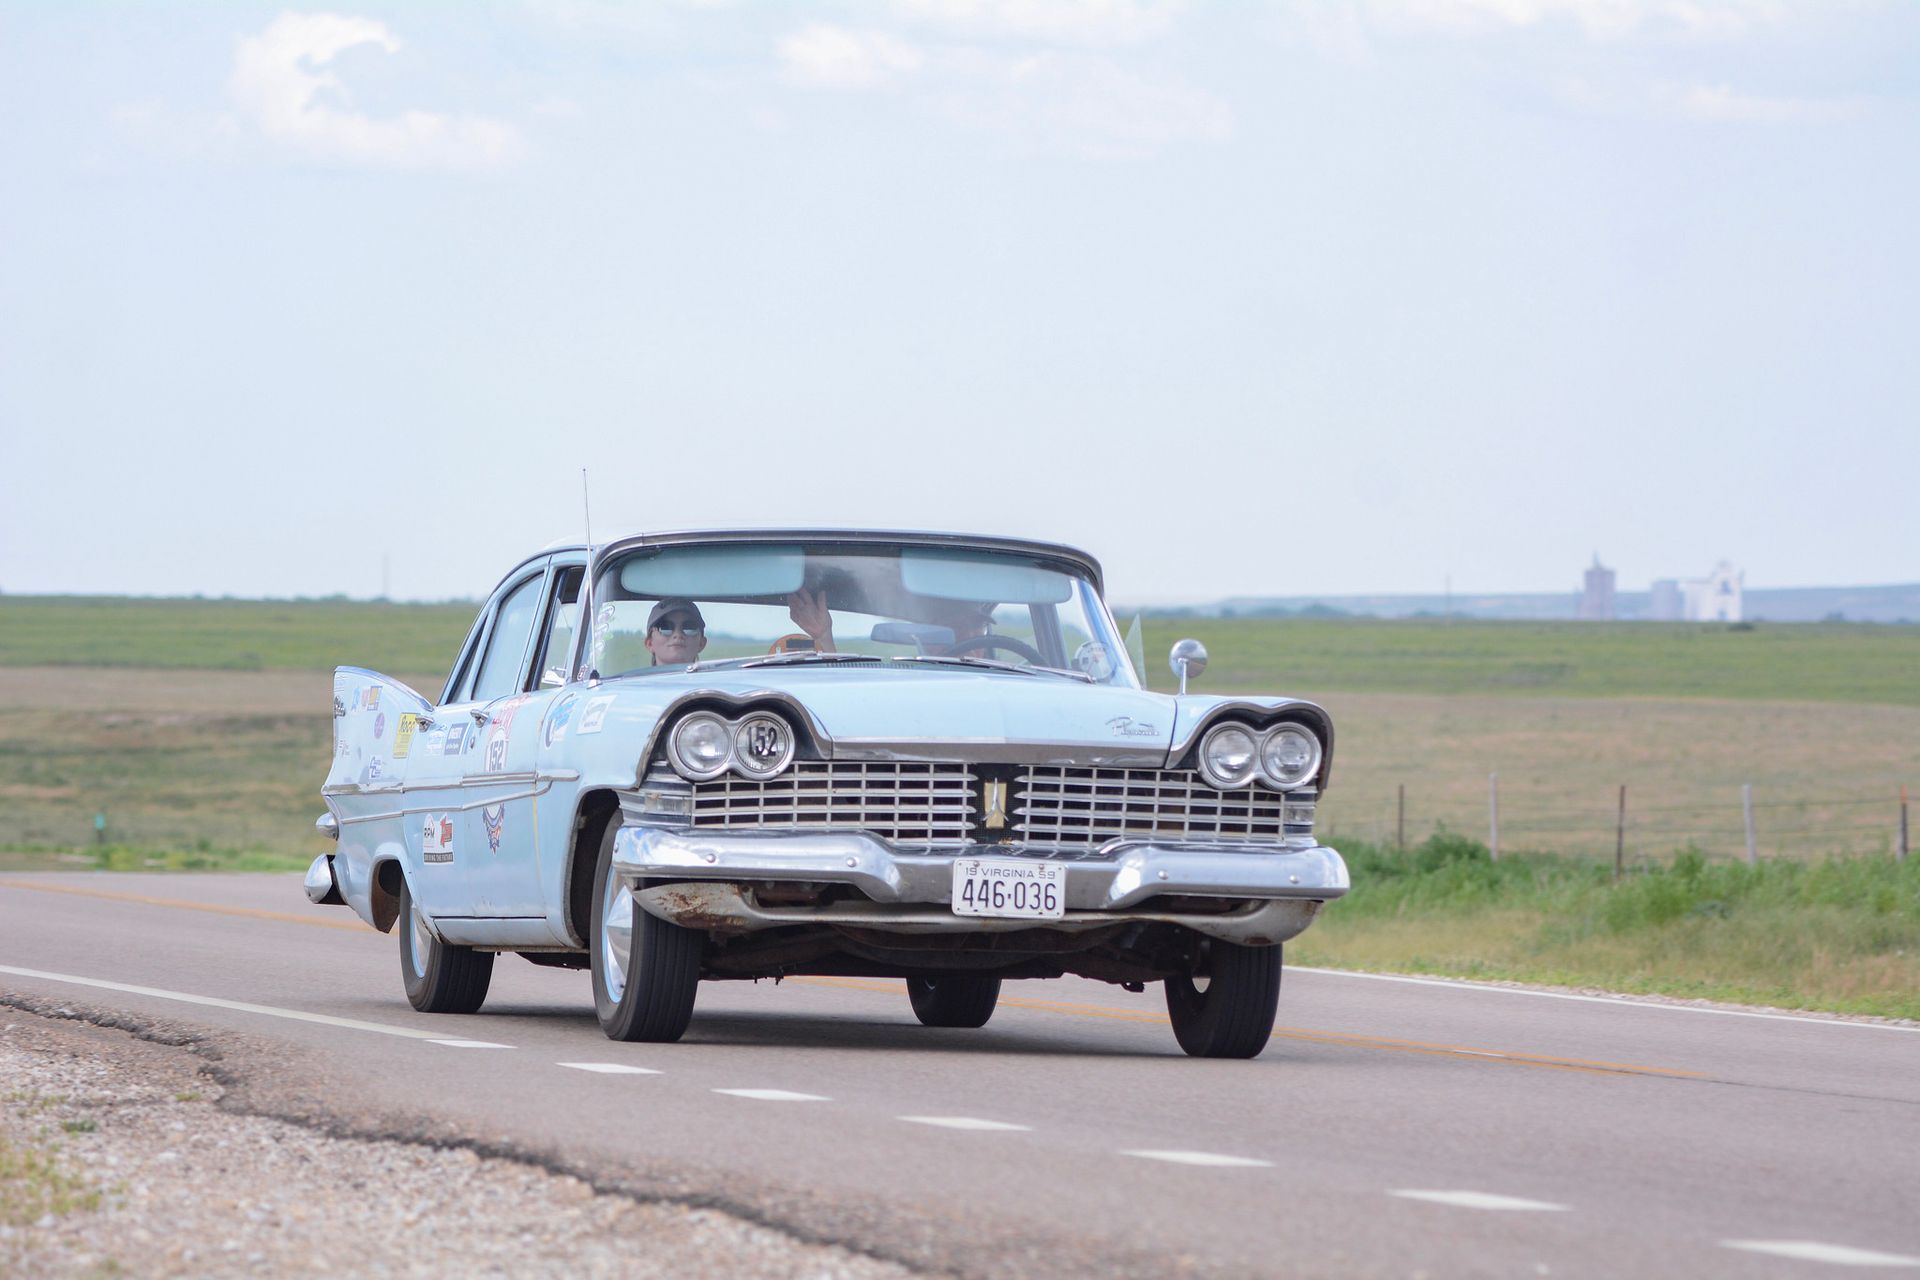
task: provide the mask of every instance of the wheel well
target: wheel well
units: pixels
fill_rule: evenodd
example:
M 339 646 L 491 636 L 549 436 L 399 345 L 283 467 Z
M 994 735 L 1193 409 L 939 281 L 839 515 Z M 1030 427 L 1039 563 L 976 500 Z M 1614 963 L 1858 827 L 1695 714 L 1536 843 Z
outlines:
M 566 925 L 571 941 L 584 948 L 590 944 L 593 884 L 599 847 L 609 824 L 619 822 L 619 800 L 611 789 L 586 792 L 580 800 L 573 826 L 572 843 L 563 891 L 566 904 Z
M 375 928 L 384 933 L 390 931 L 398 917 L 400 893 L 404 883 L 402 867 L 398 859 L 389 858 L 376 863 L 373 872 L 370 896 Z

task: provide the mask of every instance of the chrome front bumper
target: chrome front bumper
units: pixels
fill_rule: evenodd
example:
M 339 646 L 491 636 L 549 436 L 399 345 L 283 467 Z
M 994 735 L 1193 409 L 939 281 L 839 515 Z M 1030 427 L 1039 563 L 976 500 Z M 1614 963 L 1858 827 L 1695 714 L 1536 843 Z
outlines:
M 741 933 L 799 924 L 849 926 L 903 933 L 977 933 L 1037 929 L 1074 933 L 1115 923 L 1160 921 L 1184 925 L 1209 936 L 1252 945 L 1276 944 L 1303 931 L 1323 903 L 1343 895 L 1349 887 L 1347 868 L 1337 851 L 1323 847 L 1251 851 L 1242 846 L 1113 842 L 1099 859 L 1066 861 L 1066 916 L 1050 921 L 955 916 L 950 909 L 952 866 L 955 856 L 996 856 L 994 846 L 975 846 L 955 852 L 904 854 L 873 837 L 856 833 L 722 834 L 625 825 L 615 837 L 612 869 L 636 888 L 635 897 L 650 914 L 688 927 Z M 756 881 L 798 881 L 851 885 L 868 899 L 817 906 L 774 907 L 759 905 L 744 887 Z M 1178 911 L 1181 896 L 1260 900 L 1231 913 Z M 675 883 L 639 888 L 638 881 L 667 878 Z

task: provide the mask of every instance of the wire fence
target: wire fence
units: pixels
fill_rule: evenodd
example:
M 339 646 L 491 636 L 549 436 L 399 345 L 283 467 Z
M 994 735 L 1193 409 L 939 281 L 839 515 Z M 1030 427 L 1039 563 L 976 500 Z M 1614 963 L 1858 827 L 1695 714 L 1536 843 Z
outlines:
M 1597 788 L 1592 801 L 1570 801 L 1563 793 L 1547 798 L 1516 789 L 1503 795 L 1496 773 L 1478 796 L 1457 789 L 1433 795 L 1405 785 L 1383 798 L 1334 793 L 1321 808 L 1321 833 L 1333 841 L 1343 834 L 1378 845 L 1412 847 L 1442 828 L 1483 841 L 1496 853 L 1526 851 L 1609 856 L 1627 860 L 1663 859 L 1688 847 L 1714 858 L 1806 857 L 1835 853 L 1890 853 L 1903 859 L 1911 852 L 1913 836 L 1907 786 L 1894 785 L 1834 794 L 1797 793 L 1790 798 L 1767 795 L 1751 787 L 1734 788 L 1731 795 L 1688 801 L 1656 790 L 1643 803 L 1630 786 Z

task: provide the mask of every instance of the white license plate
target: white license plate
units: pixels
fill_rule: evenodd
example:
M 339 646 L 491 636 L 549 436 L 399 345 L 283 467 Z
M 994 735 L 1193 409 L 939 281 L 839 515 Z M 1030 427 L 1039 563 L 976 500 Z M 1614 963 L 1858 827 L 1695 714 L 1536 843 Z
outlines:
M 961 858 L 954 861 L 952 873 L 952 909 L 955 915 L 1008 918 L 1061 919 L 1064 913 L 1065 865 L 1058 863 L 1007 858 Z

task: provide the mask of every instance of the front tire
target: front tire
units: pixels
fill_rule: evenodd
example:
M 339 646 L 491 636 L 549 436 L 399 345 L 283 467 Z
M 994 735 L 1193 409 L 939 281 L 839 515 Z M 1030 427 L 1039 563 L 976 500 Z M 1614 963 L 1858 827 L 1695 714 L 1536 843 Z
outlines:
M 443 942 L 428 931 L 425 918 L 412 898 L 410 887 L 403 878 L 399 897 L 398 926 L 401 967 L 406 994 L 412 1006 L 420 1012 L 470 1014 L 478 1012 L 487 996 L 495 954 Z
M 611 872 L 612 850 L 620 823 L 611 822 L 603 837 L 595 871 L 590 960 L 596 1012 L 605 1035 L 619 1041 L 673 1042 L 681 1038 L 690 1022 L 699 980 L 705 939 L 702 934 L 657 918 L 640 909 L 627 885 Z
M 1169 977 L 1165 983 L 1167 1004 L 1175 1035 L 1182 1049 L 1191 1057 L 1252 1059 L 1264 1049 L 1271 1036 L 1282 978 L 1282 947 L 1252 947 L 1211 939 L 1204 944 L 1194 974 Z
M 909 997 L 916 1017 L 924 1026 L 948 1028 L 979 1028 L 989 1020 L 995 1010 L 1002 980 L 997 976 L 949 975 L 935 978 L 910 978 L 906 980 Z

